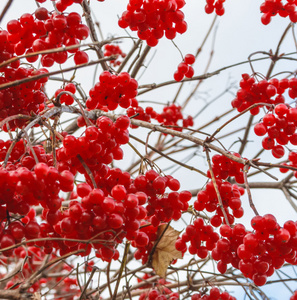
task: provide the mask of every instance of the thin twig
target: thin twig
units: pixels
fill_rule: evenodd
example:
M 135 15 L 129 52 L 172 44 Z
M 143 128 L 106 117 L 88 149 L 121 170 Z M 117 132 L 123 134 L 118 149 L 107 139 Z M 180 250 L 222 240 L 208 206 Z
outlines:
M 246 164 L 244 167 L 243 171 L 244 181 L 245 186 L 247 193 L 249 201 L 249 204 L 253 211 L 254 211 L 255 215 L 259 215 L 259 214 L 253 202 L 250 189 L 247 177 L 248 169 L 249 169 L 249 165 Z

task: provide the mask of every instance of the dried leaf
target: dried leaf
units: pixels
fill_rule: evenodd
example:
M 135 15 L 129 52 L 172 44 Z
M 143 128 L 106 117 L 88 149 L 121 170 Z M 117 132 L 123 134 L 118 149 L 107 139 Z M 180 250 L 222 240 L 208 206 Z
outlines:
M 41 300 L 41 294 L 37 292 L 35 292 L 33 296 L 33 300 Z
M 174 260 L 178 258 L 182 258 L 182 252 L 175 249 L 175 243 L 180 233 L 174 229 L 170 226 L 166 229 L 167 224 L 159 225 L 157 234 L 158 238 L 157 241 L 159 241 L 156 248 L 152 258 L 152 265 L 157 275 L 161 276 L 161 277 L 165 278 L 167 269 L 170 264 Z M 166 230 L 163 235 L 162 234 L 165 229 Z M 159 240 L 160 235 L 161 239 Z

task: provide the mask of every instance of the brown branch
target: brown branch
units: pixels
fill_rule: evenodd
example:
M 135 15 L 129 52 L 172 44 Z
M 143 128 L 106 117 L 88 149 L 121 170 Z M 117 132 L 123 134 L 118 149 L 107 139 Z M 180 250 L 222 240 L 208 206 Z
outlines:
M 123 69 L 136 50 L 137 50 L 142 42 L 142 40 L 138 39 L 139 40 L 135 43 L 133 40 L 133 46 L 129 52 L 126 56 L 117 70 L 117 73 L 120 73 Z
M 79 249 L 72 252 L 66 254 L 60 257 L 58 257 L 52 260 L 39 269 L 28 278 L 25 283 L 22 284 L 19 289 L 21 293 L 25 292 L 32 284 L 38 280 L 38 276 L 45 270 L 49 267 L 73 255 L 81 253 L 85 251 L 85 249 Z
M 87 63 L 70 67 L 68 68 L 62 69 L 55 71 L 50 72 L 32 76 L 19 80 L 17 80 L 6 83 L 0 85 L 0 90 L 2 90 L 11 87 L 17 86 L 23 83 L 25 83 L 43 78 L 48 77 L 52 75 L 55 75 L 68 72 L 89 66 L 95 65 L 104 61 L 114 60 L 116 56 L 109 56 L 111 57 L 106 57 L 95 61 L 91 61 Z
M 127 241 L 125 246 L 124 255 L 123 253 L 123 258 L 118 275 L 117 275 L 118 277 L 112 298 L 112 300 L 114 300 L 116 299 L 119 286 L 123 271 L 126 265 L 127 261 L 128 252 L 130 247 L 130 242 Z
M 144 49 L 135 66 L 132 72 L 131 73 L 131 77 L 134 78 L 135 78 L 138 72 L 143 65 L 143 63 L 147 55 L 151 49 L 151 47 L 147 45 Z
M 175 163 L 180 165 L 185 168 L 190 169 L 188 170 L 194 171 L 206 177 L 207 177 L 206 173 L 203 172 L 198 169 L 194 168 L 196 167 L 190 166 L 174 159 L 168 155 L 165 154 L 161 151 L 160 151 L 156 148 L 148 144 L 147 145 L 148 149 L 149 148 L 163 157 L 164 157 L 169 160 Z M 146 143 L 144 142 L 140 139 L 135 136 L 130 134 L 130 137 L 139 142 L 145 145 Z
M 244 114 L 254 108 L 258 106 L 272 106 L 272 105 L 264 103 L 255 103 L 243 111 L 239 113 L 235 116 L 230 119 L 221 126 L 218 128 L 216 130 L 209 138 L 209 141 L 212 141 L 215 135 L 218 133 L 225 127 L 230 123 Z M 249 131 L 253 118 L 250 117 L 245 134 L 244 140 L 242 141 L 242 145 L 246 145 L 246 141 Z
M 254 116 L 252 115 L 250 115 L 246 128 L 243 139 L 241 140 L 241 144 L 240 148 L 238 152 L 241 156 L 245 148 L 247 141 L 250 129 L 253 122 Z
M 193 76 L 192 78 L 186 78 L 179 82 L 178 82 L 174 80 L 169 81 L 158 84 L 154 83 L 150 84 L 146 84 L 138 87 L 140 88 L 140 89 L 144 87 L 148 87 L 148 88 L 144 90 L 139 92 L 138 95 L 140 95 L 150 91 L 154 89 L 173 84 L 177 84 L 178 83 L 192 81 L 206 79 L 218 74 L 225 70 L 244 64 L 249 63 L 249 61 L 245 61 L 237 63 L 236 63 L 219 69 L 213 72 L 197 76 Z M 269 58 L 266 57 L 262 58 L 255 59 L 252 61 L 259 61 L 268 59 Z
M 296 213 L 297 211 L 297 206 L 291 198 L 290 193 L 288 191 L 287 187 L 282 187 L 282 189 L 281 189 L 283 192 L 286 198 L 292 207 L 295 211 Z
M 4 8 L 1 13 L 0 18 L 0 22 L 1 22 L 7 12 L 11 5 L 13 1 L 14 0 L 8 0 Z
M 259 215 L 259 214 L 253 202 L 250 189 L 247 177 L 248 170 L 249 166 L 247 165 L 245 165 L 243 171 L 244 178 L 244 182 L 248 197 L 249 201 L 249 204 L 253 211 L 254 211 L 255 215 Z
M 84 11 L 84 14 L 86 22 L 90 30 L 90 35 L 93 42 L 98 42 L 98 39 L 94 24 L 94 23 L 91 16 L 91 10 L 89 4 L 87 0 L 84 0 L 81 5 Z M 94 46 L 98 57 L 100 61 L 101 66 L 103 69 L 104 70 L 108 70 L 109 68 L 107 64 L 106 65 L 106 61 L 102 60 L 104 57 L 101 47 L 99 44 L 97 44 Z
M 25 292 L 21 292 L 17 289 L 13 290 L 0 290 L 0 298 L 4 300 L 4 299 L 11 300 L 38 300 L 37 295 L 35 296 L 34 294 Z

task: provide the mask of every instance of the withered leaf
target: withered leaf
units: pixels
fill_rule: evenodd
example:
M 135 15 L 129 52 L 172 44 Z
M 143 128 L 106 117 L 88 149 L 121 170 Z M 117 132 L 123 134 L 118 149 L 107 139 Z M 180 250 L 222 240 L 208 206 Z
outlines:
M 41 296 L 40 293 L 36 292 L 35 292 L 33 296 L 33 300 L 41 300 Z
M 163 224 L 158 227 L 157 237 L 158 235 L 157 241 L 159 241 L 155 249 L 152 259 L 152 265 L 157 275 L 162 276 L 160 277 L 165 278 L 167 269 L 170 264 L 174 260 L 178 258 L 182 258 L 182 252 L 175 249 L 175 243 L 180 233 L 176 230 L 170 226 L 166 229 L 167 225 Z M 163 235 L 162 234 L 165 229 L 166 230 Z M 159 240 L 160 236 L 162 236 L 161 239 Z

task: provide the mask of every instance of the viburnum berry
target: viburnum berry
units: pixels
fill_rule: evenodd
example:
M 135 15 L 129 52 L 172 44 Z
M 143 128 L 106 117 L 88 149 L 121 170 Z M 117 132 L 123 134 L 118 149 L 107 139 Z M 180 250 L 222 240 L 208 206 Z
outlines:
M 271 17 L 278 15 L 285 18 L 285 17 L 289 17 L 290 21 L 292 22 L 296 22 L 297 18 L 296 3 L 293 2 L 295 1 L 287 1 L 287 3 L 283 3 L 282 1 L 272 1 L 266 0 L 261 4 L 260 9 L 263 14 L 261 18 L 261 21 L 264 25 L 268 25 L 271 21 Z
M 191 65 L 194 64 L 195 60 L 195 56 L 191 54 L 187 54 L 184 59 L 184 61 L 179 64 L 177 70 L 174 74 L 174 79 L 177 81 L 181 81 L 184 77 L 191 78 L 192 78 L 194 74 L 194 70 Z
M 165 35 L 169 39 L 174 39 L 177 33 L 183 34 L 187 29 L 187 24 L 184 20 L 184 15 L 180 9 L 184 6 L 185 2 L 183 1 L 176 1 L 170 0 L 166 2 L 162 1 L 153 3 L 147 2 L 130 0 L 127 6 L 127 10 L 123 12 L 121 17 L 118 22 L 118 25 L 122 28 L 130 27 L 131 30 L 136 31 L 139 38 L 146 41 L 149 46 L 153 47 L 158 44 L 158 40 Z
M 223 2 L 224 4 L 225 0 L 216 0 L 218 1 L 212 0 L 206 0 L 207 3 L 205 7 L 205 12 L 208 14 L 210 14 L 214 12 L 215 10 L 215 12 L 218 16 L 222 16 L 225 12 L 223 5 Z
M 89 60 L 88 54 L 84 51 L 82 51 L 78 50 L 75 54 L 74 57 L 74 61 L 76 65 L 78 65 L 83 64 L 88 62 Z

